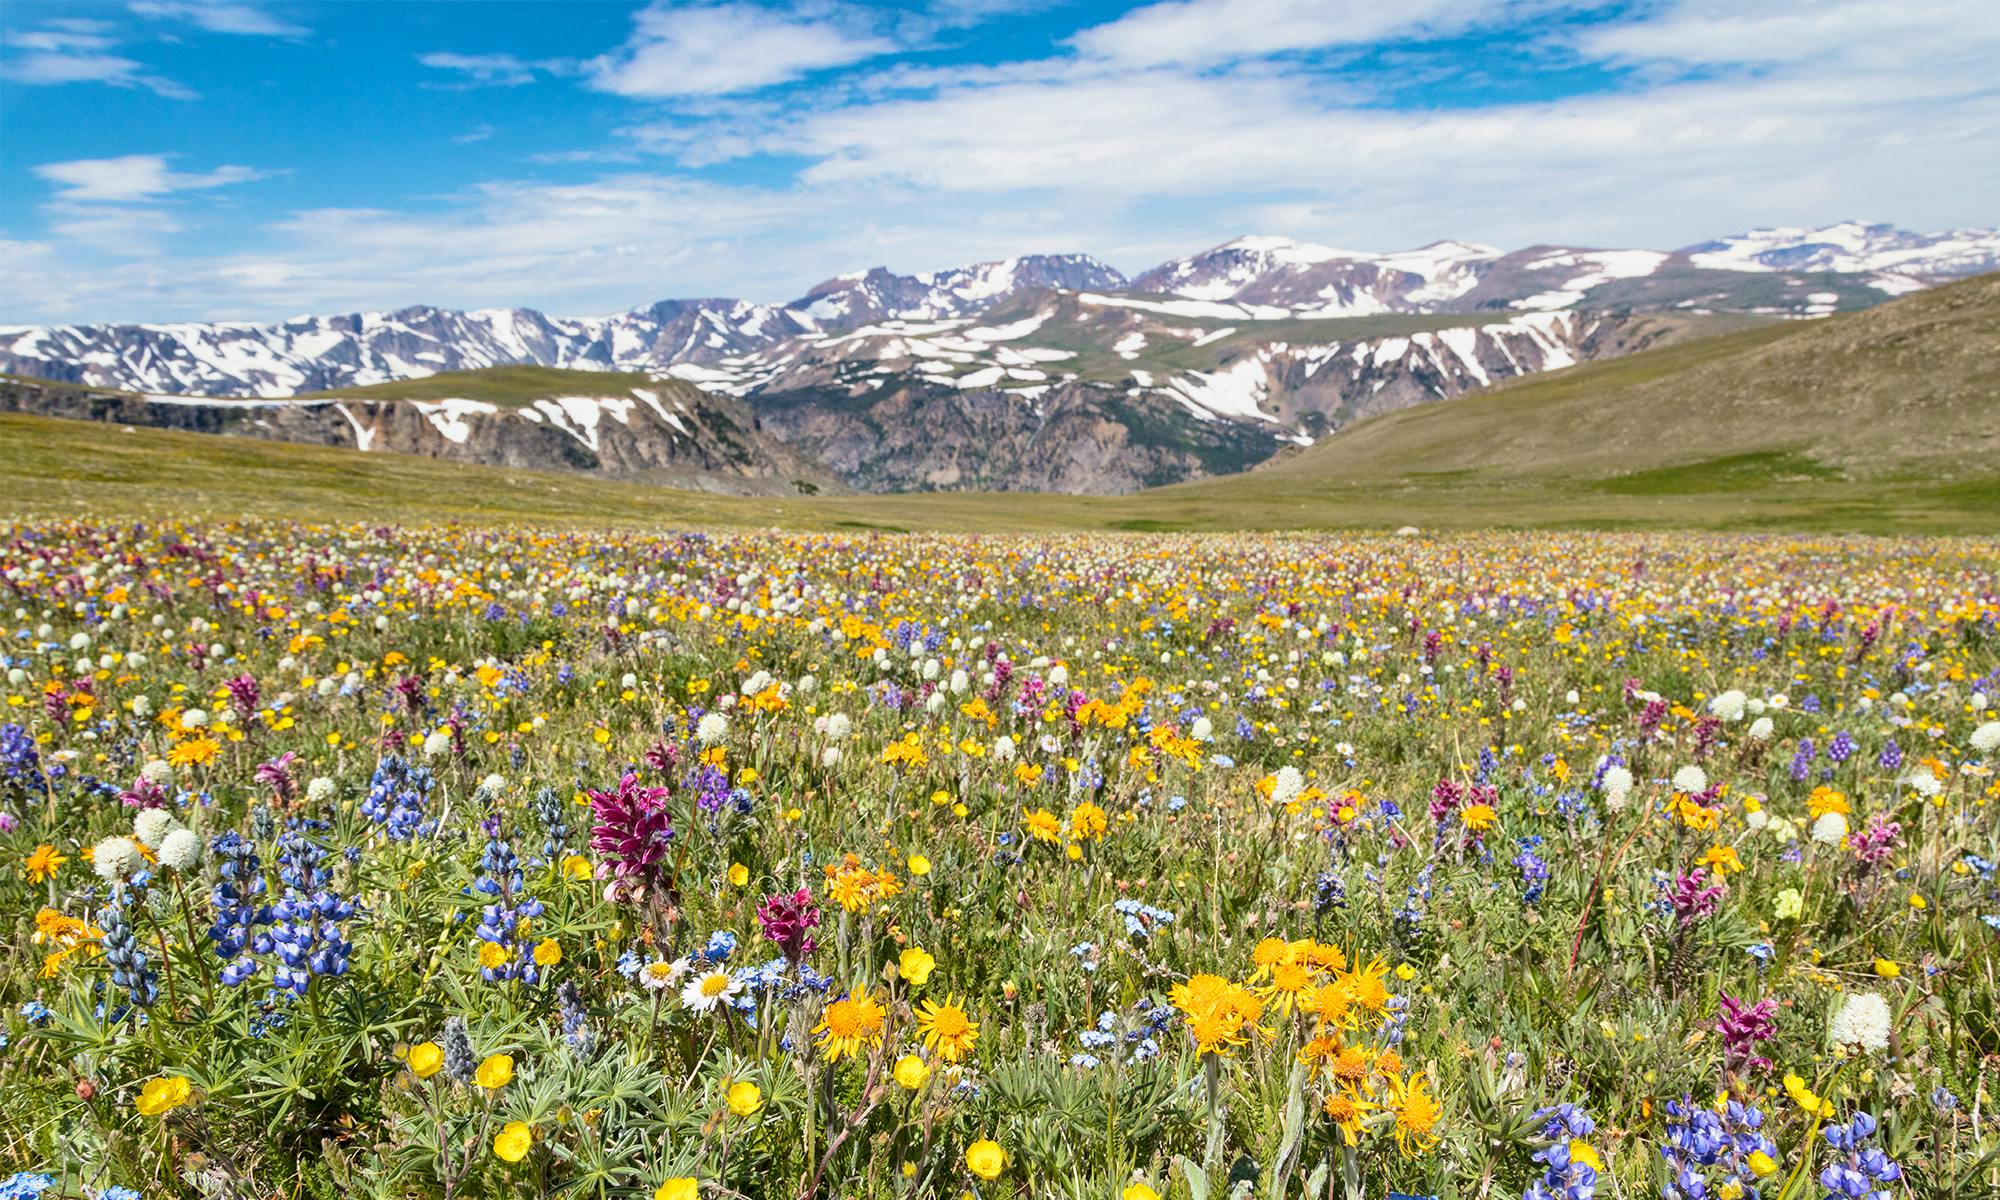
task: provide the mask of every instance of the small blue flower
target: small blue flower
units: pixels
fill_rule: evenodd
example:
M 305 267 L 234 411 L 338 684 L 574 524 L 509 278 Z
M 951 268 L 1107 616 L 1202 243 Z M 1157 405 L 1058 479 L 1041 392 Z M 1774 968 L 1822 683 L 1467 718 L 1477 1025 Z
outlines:
M 0 1181 L 0 1200 L 35 1200 L 44 1191 L 54 1186 L 55 1180 L 47 1174 L 24 1172 L 19 1172 Z

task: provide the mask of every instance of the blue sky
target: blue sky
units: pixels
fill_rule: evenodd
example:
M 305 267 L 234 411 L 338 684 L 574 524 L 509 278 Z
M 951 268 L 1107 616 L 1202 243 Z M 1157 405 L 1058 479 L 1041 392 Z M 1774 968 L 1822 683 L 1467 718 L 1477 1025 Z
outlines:
M 827 276 L 879 264 L 910 272 L 1023 252 L 1089 252 L 1128 272 L 1253 231 L 1381 250 L 1458 237 L 1511 248 L 1540 242 L 1669 248 L 1754 226 L 1872 218 L 1928 231 L 2000 220 L 2000 5 L 1987 0 L 1157 0 L 1151 3 L 949 0 L 678 3 L 70 3 L 12 0 L 0 19 L 0 322 L 250 319 L 417 304 L 605 313 L 667 297 L 713 295 L 784 301 Z

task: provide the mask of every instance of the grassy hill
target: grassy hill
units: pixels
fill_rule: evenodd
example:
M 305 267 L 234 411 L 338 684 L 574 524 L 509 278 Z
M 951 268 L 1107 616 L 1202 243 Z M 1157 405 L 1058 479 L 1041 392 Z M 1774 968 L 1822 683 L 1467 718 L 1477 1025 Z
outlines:
M 605 372 L 526 365 L 510 365 L 473 370 L 444 372 L 421 378 L 304 394 L 300 398 L 312 398 L 434 401 L 449 398 L 477 400 L 503 407 L 522 407 L 538 399 L 569 395 L 598 396 L 625 396 L 635 387 L 658 391 L 694 393 L 692 386 L 677 380 L 660 379 L 646 373 Z
M 1741 331 L 1528 379 L 1363 422 L 1289 458 L 1249 474 L 1118 497 L 953 494 L 769 499 L 724 497 L 541 472 L 517 471 L 0 414 L 0 513 L 33 517 L 89 513 L 653 525 L 699 524 L 864 529 L 1199 529 L 1425 527 L 1663 527 L 1998 533 L 2000 521 L 2000 274 L 1917 294 L 1856 314 Z
M 1267 472 L 1290 481 L 1320 478 L 1377 478 L 1470 471 L 1482 477 L 1615 477 L 1743 455 L 1769 455 L 1780 470 L 1808 461 L 1818 471 L 1875 478 L 1915 469 L 1951 474 L 2000 464 L 2000 274 L 1989 274 L 1830 320 L 1779 324 L 1518 380 L 1453 400 L 1402 411 L 1356 425 Z

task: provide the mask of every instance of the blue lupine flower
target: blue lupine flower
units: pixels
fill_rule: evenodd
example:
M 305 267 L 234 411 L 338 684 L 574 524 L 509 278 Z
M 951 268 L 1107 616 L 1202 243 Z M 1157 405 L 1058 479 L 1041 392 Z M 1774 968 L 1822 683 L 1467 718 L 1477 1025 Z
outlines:
M 475 933 L 481 940 L 494 944 L 506 952 L 506 959 L 497 966 L 481 966 L 481 976 L 488 982 L 509 982 L 518 980 L 529 985 L 539 982 L 540 969 L 533 959 L 525 923 L 541 915 L 545 908 L 539 900 L 521 896 L 523 880 L 518 857 L 509 842 L 499 836 L 497 815 L 482 822 L 489 836 L 481 861 L 481 873 L 473 885 L 475 890 L 498 900 L 482 908 L 482 920 Z
M 427 803 L 435 781 L 429 768 L 412 764 L 400 756 L 392 754 L 381 760 L 371 778 L 369 793 L 360 806 L 362 814 L 382 827 L 392 840 L 405 841 L 430 833 L 432 827 L 426 816 Z

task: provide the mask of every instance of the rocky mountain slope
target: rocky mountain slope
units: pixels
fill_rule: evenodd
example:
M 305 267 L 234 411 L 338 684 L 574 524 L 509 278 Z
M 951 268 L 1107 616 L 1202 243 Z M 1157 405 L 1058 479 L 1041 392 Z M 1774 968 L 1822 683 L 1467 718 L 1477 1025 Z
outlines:
M 423 307 L 280 322 L 0 328 L 0 370 L 83 385 L 86 394 L 16 391 L 15 408 L 503 464 L 563 467 L 747 491 L 842 485 L 877 491 L 967 488 L 1116 492 L 1237 472 L 1362 419 L 1525 375 L 1608 358 L 1754 322 L 1829 315 L 2000 264 L 2000 230 L 1921 234 L 1849 222 L 1820 229 L 1762 229 L 1669 252 L 1538 246 L 1511 252 L 1455 241 L 1392 253 L 1349 252 L 1276 237 L 1246 237 L 1128 278 L 1087 255 L 1031 256 L 905 277 L 880 268 L 830 280 L 785 306 L 730 300 L 672 300 L 602 318 L 558 318 L 521 308 L 457 311 Z M 494 401 L 495 369 L 554 369 L 521 404 Z
M 645 376 L 524 367 L 436 375 L 422 380 L 282 398 L 245 398 L 145 395 L 16 377 L 0 377 L 0 410 L 263 439 L 517 468 L 566 469 L 693 489 L 746 494 L 793 494 L 843 490 L 838 482 L 760 431 L 758 417 L 739 401 L 702 392 L 684 383 Z

